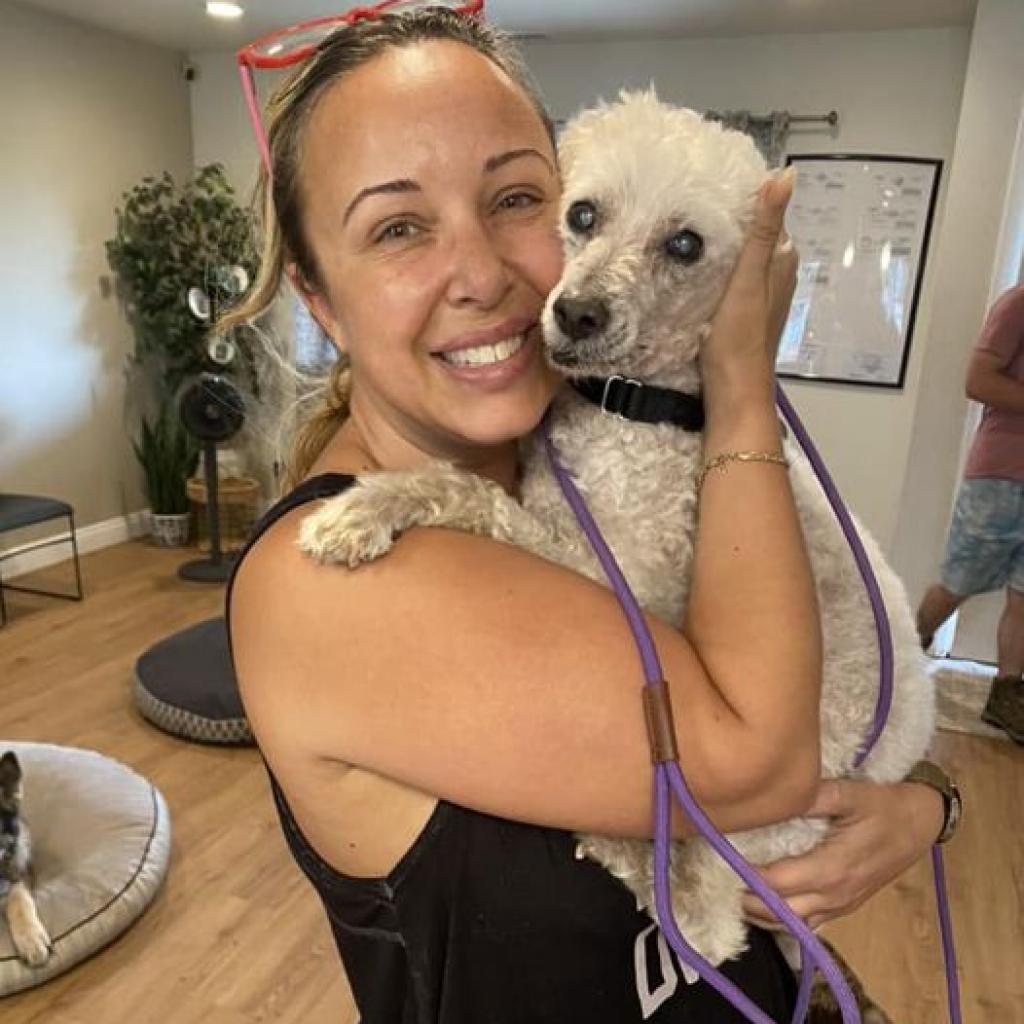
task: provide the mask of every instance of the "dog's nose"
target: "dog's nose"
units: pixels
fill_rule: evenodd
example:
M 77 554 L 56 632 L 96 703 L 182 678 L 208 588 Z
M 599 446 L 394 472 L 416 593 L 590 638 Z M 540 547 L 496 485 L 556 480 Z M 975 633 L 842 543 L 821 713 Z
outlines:
M 561 331 L 573 340 L 583 340 L 601 332 L 607 325 L 609 318 L 607 306 L 601 301 L 590 299 L 573 299 L 561 297 L 553 304 L 554 316 Z

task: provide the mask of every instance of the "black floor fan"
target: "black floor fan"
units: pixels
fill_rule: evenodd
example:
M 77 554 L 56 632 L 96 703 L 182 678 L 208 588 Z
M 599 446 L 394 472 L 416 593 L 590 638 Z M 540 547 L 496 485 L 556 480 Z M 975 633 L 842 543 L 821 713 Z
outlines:
M 202 443 L 210 549 L 210 557 L 191 561 L 180 566 L 178 572 L 182 579 L 199 582 L 220 583 L 227 581 L 235 556 L 222 552 L 218 496 L 217 444 L 233 437 L 242 427 L 244 420 L 243 400 L 240 391 L 227 377 L 211 373 L 203 373 L 183 387 L 179 400 L 179 415 L 186 430 Z

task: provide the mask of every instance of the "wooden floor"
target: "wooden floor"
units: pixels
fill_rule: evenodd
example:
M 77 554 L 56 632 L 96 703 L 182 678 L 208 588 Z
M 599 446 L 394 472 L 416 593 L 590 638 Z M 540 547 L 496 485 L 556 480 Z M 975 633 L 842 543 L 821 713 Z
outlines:
M 133 663 L 144 649 L 170 633 L 220 612 L 221 588 L 179 582 L 174 570 L 183 556 L 132 542 L 83 558 L 87 601 L 77 604 L 9 594 L 10 623 L 0 631 L 0 740 L 46 741 L 92 748 L 124 761 L 154 781 L 170 804 L 174 837 L 171 867 L 165 885 L 147 913 L 111 947 L 58 979 L 0 1002 L 0 1018 L 7 1024 L 251 1024 L 275 1021 L 303 1024 L 351 1024 L 356 1018 L 330 935 L 315 896 L 286 852 L 255 751 L 201 747 L 166 736 L 139 719 L 131 700 Z M 1024 1024 L 1024 750 L 1012 744 L 942 733 L 936 754 L 961 780 L 968 812 L 962 831 L 946 855 L 957 938 L 966 1024 Z M 940 953 L 928 867 L 923 863 L 851 917 L 827 930 L 898 1024 L 937 1024 L 946 1020 Z M 55 568 L 37 577 L 37 582 L 58 580 Z

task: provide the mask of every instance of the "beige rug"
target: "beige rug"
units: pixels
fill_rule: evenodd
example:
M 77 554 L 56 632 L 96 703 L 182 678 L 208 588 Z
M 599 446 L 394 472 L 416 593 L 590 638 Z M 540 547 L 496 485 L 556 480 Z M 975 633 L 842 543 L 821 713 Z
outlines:
M 981 721 L 980 714 L 987 699 L 991 681 L 995 674 L 994 666 L 968 661 L 949 659 L 934 659 L 931 663 L 930 673 L 936 685 L 937 705 L 937 724 L 939 728 L 1011 742 L 1006 733 Z

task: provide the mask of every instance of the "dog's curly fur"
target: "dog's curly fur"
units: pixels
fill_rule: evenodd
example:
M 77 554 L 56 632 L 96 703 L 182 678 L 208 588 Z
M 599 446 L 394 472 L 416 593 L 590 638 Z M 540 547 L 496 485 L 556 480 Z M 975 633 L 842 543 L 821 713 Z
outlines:
M 544 332 L 548 358 L 572 377 L 616 374 L 692 393 L 700 391 L 699 352 L 752 218 L 755 195 L 768 170 L 749 138 L 704 120 L 693 111 L 666 106 L 648 91 L 584 112 L 568 125 L 559 146 L 564 181 L 563 213 L 579 200 L 592 204 L 597 214 L 592 230 L 579 233 L 562 224 L 567 257 L 564 275 L 544 309 Z M 683 621 L 698 513 L 695 483 L 702 461 L 702 436 L 667 425 L 648 425 L 610 417 L 567 387 L 554 400 L 551 436 L 642 605 L 670 623 Z M 514 543 L 604 583 L 604 577 L 557 485 L 537 437 L 526 443 L 521 505 L 496 485 L 444 464 L 421 471 L 369 474 L 305 519 L 299 543 L 312 558 L 354 566 L 386 553 L 396 534 L 414 525 L 445 525 Z M 879 677 L 878 642 L 869 602 L 850 548 L 805 456 L 787 441 L 791 482 L 816 580 L 824 640 L 824 673 L 821 706 L 822 776 L 852 775 L 855 755 L 873 720 Z M 860 530 L 889 612 L 895 651 L 895 695 L 885 732 L 858 774 L 876 781 L 900 780 L 925 751 L 933 730 L 933 696 L 904 589 L 869 534 Z M 673 852 L 673 906 L 686 940 L 715 965 L 739 953 L 746 943 L 739 882 L 704 840 L 678 842 Z M 648 841 L 589 835 L 579 837 L 580 849 L 624 882 L 654 917 L 652 848 Z M 806 852 L 822 838 L 827 826 L 820 820 L 798 819 L 729 837 L 749 861 L 762 864 Z M 561 332 L 552 305 L 560 297 L 601 301 L 608 313 L 604 328 L 580 343 Z M 666 240 L 685 229 L 703 240 L 701 259 L 686 266 L 665 250 Z

